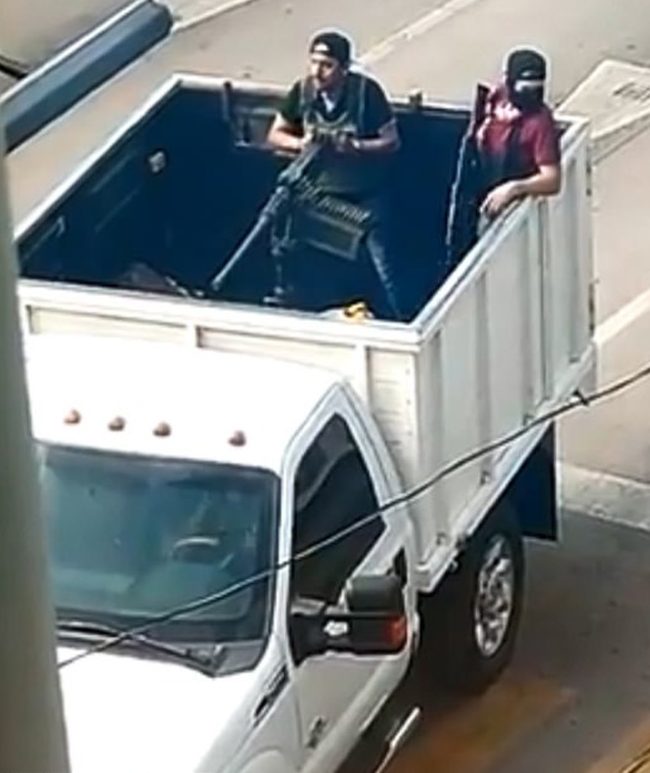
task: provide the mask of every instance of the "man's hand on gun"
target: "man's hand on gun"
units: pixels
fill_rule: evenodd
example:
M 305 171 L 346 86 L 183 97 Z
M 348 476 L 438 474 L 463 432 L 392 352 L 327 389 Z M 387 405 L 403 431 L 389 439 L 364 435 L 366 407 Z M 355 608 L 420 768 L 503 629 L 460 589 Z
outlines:
M 359 152 L 359 142 L 350 132 L 334 131 L 327 131 L 317 130 L 310 128 L 301 139 L 301 151 L 312 144 L 317 144 L 331 148 L 340 153 L 350 154 Z
M 340 133 L 335 136 L 334 146 L 336 150 L 341 153 L 345 153 L 347 154 L 359 152 L 360 149 L 359 142 L 351 133 Z

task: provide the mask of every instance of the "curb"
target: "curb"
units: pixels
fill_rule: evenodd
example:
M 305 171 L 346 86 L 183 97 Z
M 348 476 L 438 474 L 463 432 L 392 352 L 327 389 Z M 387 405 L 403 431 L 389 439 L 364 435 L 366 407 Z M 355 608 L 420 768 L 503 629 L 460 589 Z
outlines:
M 230 0 L 196 15 L 185 17 L 181 15 L 175 15 L 176 21 L 173 27 L 173 32 L 185 30 L 194 27 L 211 20 L 219 16 L 253 4 L 257 0 Z
M 637 136 L 650 126 L 650 68 L 621 59 L 605 58 L 563 99 L 559 107 L 564 113 L 589 116 L 592 127 L 592 152 L 594 161 L 601 161 Z
M 632 479 L 592 470 L 569 464 L 563 463 L 558 465 L 558 471 L 560 502 L 563 508 L 603 520 L 622 524 L 650 532 L 650 485 Z
M 592 158 L 595 163 L 601 162 L 614 152 L 644 132 L 650 125 L 650 109 L 648 112 L 639 116 L 623 121 L 618 125 L 607 130 L 592 135 Z

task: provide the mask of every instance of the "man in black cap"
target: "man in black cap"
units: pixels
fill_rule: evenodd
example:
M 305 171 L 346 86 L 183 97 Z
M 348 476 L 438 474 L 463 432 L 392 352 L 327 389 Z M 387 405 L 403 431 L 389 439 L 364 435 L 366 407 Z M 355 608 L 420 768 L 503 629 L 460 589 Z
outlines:
M 489 218 L 495 217 L 514 201 L 529 195 L 546 196 L 558 193 L 561 187 L 561 161 L 559 135 L 551 110 L 543 101 L 547 69 L 545 58 L 535 49 L 519 48 L 512 51 L 506 59 L 504 80 L 490 95 L 486 117 L 477 135 L 487 193 L 481 208 L 482 213 Z
M 401 319 L 405 316 L 393 278 L 394 266 L 388 254 L 384 195 L 390 156 L 399 148 L 400 142 L 396 121 L 390 104 L 381 86 L 372 78 L 351 70 L 351 44 L 348 38 L 336 31 L 324 31 L 315 35 L 309 46 L 309 67 L 307 76 L 295 82 L 277 113 L 268 135 L 269 144 L 280 150 L 300 152 L 314 139 L 326 134 L 330 139 L 320 156 L 311 177 L 322 191 L 372 210 L 375 224 L 365 239 L 370 266 L 383 288 L 384 298 L 376 298 L 370 302 L 376 314 Z

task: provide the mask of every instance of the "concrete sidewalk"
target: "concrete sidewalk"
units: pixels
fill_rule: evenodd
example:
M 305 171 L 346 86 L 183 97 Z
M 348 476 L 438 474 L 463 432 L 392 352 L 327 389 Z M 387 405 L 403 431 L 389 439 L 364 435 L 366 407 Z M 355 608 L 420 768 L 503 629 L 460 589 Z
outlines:
M 588 114 L 592 123 L 593 149 L 593 158 L 597 163 L 633 139 L 650 126 L 650 68 L 612 59 L 602 61 L 562 104 L 562 110 L 570 114 Z
M 577 512 L 604 520 L 615 522 L 646 531 L 650 531 L 650 485 L 627 478 L 583 468 L 570 464 L 563 464 L 558 467 L 560 502 L 564 509 L 573 512 Z
M 598 336 L 600 340 L 599 365 L 599 382 L 603 385 L 650 362 L 650 292 L 650 219 L 647 214 L 650 197 L 650 129 L 646 131 L 597 165 L 594 178 L 594 240 L 597 284 Z M 590 507 L 594 495 L 602 489 L 601 473 L 616 476 L 620 507 L 625 509 L 628 498 L 636 501 L 638 484 L 650 484 L 650 383 L 644 381 L 612 399 L 571 415 L 562 421 L 560 434 L 563 460 L 579 468 L 593 471 L 593 492 L 587 494 L 586 507 Z M 622 484 L 628 478 L 630 491 L 625 492 Z M 583 474 L 582 491 L 586 484 Z
M 255 2 L 257 0 L 166 0 L 165 3 L 171 11 L 179 26 L 185 26 L 192 23 L 196 23 L 206 18 L 214 16 L 240 8 Z

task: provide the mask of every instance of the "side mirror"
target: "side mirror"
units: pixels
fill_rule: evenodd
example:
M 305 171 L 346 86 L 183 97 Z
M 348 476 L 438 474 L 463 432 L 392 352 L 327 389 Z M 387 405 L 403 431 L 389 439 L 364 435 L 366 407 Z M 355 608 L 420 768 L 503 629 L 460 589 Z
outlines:
M 348 650 L 358 654 L 391 654 L 400 652 L 405 646 L 408 636 L 408 623 L 406 614 L 402 579 L 393 574 L 372 576 L 361 576 L 353 578 L 346 588 L 345 597 L 349 613 Z
M 390 575 L 355 576 L 348 584 L 345 591 L 346 610 L 326 607 L 321 603 L 306 599 L 299 600 L 292 609 L 291 626 L 292 645 L 298 660 L 330 651 L 351 653 L 359 655 L 382 655 L 398 653 L 405 647 L 408 637 L 408 623 L 405 609 L 402 582 L 398 576 Z

